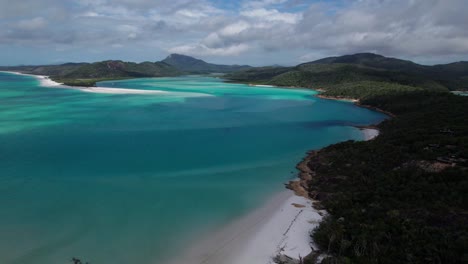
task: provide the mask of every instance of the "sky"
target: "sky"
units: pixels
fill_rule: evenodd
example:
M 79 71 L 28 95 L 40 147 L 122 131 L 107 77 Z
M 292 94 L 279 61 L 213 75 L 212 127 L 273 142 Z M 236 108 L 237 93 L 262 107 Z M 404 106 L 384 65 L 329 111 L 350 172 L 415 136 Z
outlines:
M 69 62 L 90 62 L 111 59 L 140 62 L 161 60 L 171 53 L 190 55 L 210 62 L 227 64 L 272 65 L 293 65 L 326 57 L 364 52 L 371 52 L 388 56 L 412 60 L 424 64 L 434 64 L 468 60 L 468 0 L 240 0 L 35 0 L 0 0 L 0 65 L 20 65 L 55 64 Z

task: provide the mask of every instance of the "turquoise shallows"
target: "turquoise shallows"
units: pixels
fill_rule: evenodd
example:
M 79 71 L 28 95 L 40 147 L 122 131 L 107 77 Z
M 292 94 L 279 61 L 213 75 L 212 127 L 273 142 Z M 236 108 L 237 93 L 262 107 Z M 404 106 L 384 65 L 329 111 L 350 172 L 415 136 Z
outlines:
M 283 183 L 296 176 L 295 166 L 308 150 L 351 139 L 360 140 L 362 136 L 359 130 L 350 126 L 376 123 L 384 119 L 384 115 L 346 103 L 315 98 L 312 90 L 284 89 L 225 83 L 220 79 L 196 76 L 175 78 L 143 79 L 103 82 L 98 85 L 105 87 L 163 91 L 157 94 L 99 94 L 70 89 L 41 87 L 39 81 L 32 77 L 4 73 L 0 73 L 0 264 L 44 264 L 69 263 L 72 257 L 78 257 L 93 264 L 161 263 L 212 230 L 218 228 L 255 208 L 273 194 L 283 189 Z

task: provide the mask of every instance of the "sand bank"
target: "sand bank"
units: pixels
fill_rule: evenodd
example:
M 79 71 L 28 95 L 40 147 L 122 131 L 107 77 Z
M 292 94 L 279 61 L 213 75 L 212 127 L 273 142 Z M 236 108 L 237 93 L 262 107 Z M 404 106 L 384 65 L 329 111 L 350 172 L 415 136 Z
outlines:
M 143 90 L 135 89 L 117 88 L 113 88 L 93 87 L 77 87 L 74 89 L 82 90 L 80 91 L 94 93 L 115 94 L 167 94 L 168 92 L 161 91 L 157 90 Z
M 263 206 L 237 221 L 199 241 L 180 256 L 170 262 L 172 264 L 188 263 L 195 264 L 266 264 L 273 263 L 273 257 L 280 253 L 297 259 L 309 254 L 314 246 L 308 233 L 317 226 L 325 212 L 320 212 L 312 207 L 312 201 L 302 197 L 296 196 L 290 191 L 283 191 L 272 198 Z

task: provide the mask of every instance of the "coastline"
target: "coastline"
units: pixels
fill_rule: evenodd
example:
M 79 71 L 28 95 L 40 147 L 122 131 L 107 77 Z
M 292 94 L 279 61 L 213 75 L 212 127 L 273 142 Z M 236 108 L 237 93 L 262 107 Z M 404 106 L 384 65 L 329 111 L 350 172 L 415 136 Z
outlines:
M 317 94 L 316 97 L 323 99 L 333 100 L 349 102 L 355 103 L 359 102 L 359 100 L 354 98 L 340 97 L 325 96 L 320 94 Z M 320 93 L 324 91 L 325 90 L 318 89 L 320 90 L 315 90 Z
M 56 82 L 51 79 L 50 78 L 49 76 L 41 75 L 27 74 L 19 72 L 9 71 L 0 71 L 1 72 L 13 74 L 26 76 L 30 76 L 35 78 L 39 80 L 42 86 L 51 87 L 62 86 L 66 86 L 61 83 Z
M 362 104 L 359 99 L 354 98 L 340 97 L 326 96 L 319 94 L 315 96 L 322 99 L 332 100 L 336 100 L 341 101 L 351 102 L 360 107 L 366 108 L 372 110 L 383 113 L 391 117 L 396 117 L 396 115 L 392 113 L 373 106 L 367 105 Z M 319 90 L 321 89 L 315 91 L 319 92 L 323 92 L 325 90 Z
M 364 141 L 367 141 L 375 139 L 380 133 L 380 130 L 376 128 L 372 128 L 368 127 L 370 128 L 360 128 L 364 136 Z
M 171 260 L 168 264 L 190 263 L 195 264 L 271 264 L 275 263 L 273 258 L 280 254 L 292 259 L 298 259 L 306 256 L 316 247 L 308 233 L 319 224 L 326 212 L 313 208 L 311 200 L 306 198 L 294 195 L 291 191 L 285 190 L 273 196 L 262 206 L 209 235 L 183 251 L 181 255 Z
M 18 72 L 6 71 L 0 71 L 3 72 L 19 75 L 30 76 L 35 78 L 39 80 L 41 84 L 41 86 L 53 88 L 58 88 L 78 90 L 84 92 L 92 93 L 109 94 L 167 94 L 167 92 L 156 90 L 144 90 L 121 88 L 111 88 L 91 87 L 71 86 L 56 82 L 52 80 L 49 76 L 28 74 Z
M 282 261 L 293 264 L 298 263 L 307 256 L 320 257 L 318 248 L 309 234 L 312 230 L 318 226 L 327 213 L 320 205 L 320 193 L 309 193 L 307 184 L 316 173 L 307 166 L 313 162 L 320 150 L 308 152 L 304 159 L 296 167 L 299 171 L 299 179 L 293 180 L 285 184 L 287 190 L 279 193 L 268 199 L 266 203 L 239 219 L 235 219 L 229 224 L 199 240 L 194 245 L 190 245 L 188 249 L 182 251 L 180 256 L 170 260 L 167 264 L 191 263 L 196 264 L 246 264 L 275 264 L 274 258 L 279 257 Z M 363 134 L 363 140 L 371 140 L 379 135 L 379 130 L 374 127 L 360 127 Z
M 313 162 L 320 150 L 309 151 L 304 158 L 296 167 L 299 171 L 298 179 L 290 181 L 284 185 L 288 191 L 284 191 L 271 197 L 265 204 L 245 216 L 235 220 L 230 224 L 200 240 L 194 245 L 190 245 L 187 250 L 183 250 L 180 255 L 166 264 L 190 263 L 197 264 L 246 264 L 275 264 L 275 258 L 279 258 L 281 263 L 298 264 L 306 257 L 319 258 L 323 257 L 309 234 L 312 230 L 318 226 L 323 218 L 328 213 L 320 206 L 320 193 L 309 193 L 307 184 L 316 173 L 307 166 Z M 377 126 L 368 126 L 356 127 L 362 131 L 364 141 L 376 139 L 380 132 Z M 325 97 L 318 94 L 319 98 L 352 102 L 357 106 L 369 108 L 389 115 L 393 117 L 394 115 L 376 108 L 367 107 L 359 104 L 359 100 L 355 99 Z

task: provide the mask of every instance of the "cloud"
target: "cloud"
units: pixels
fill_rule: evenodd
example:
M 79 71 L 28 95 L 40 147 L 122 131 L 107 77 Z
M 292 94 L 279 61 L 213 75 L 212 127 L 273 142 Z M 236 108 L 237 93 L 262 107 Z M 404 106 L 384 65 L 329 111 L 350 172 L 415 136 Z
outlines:
M 231 56 L 238 55 L 248 50 L 249 46 L 246 44 L 237 44 L 225 47 L 214 48 L 201 44 L 195 44 L 193 45 L 184 45 L 172 48 L 168 50 L 171 53 L 178 53 L 187 55 L 200 56 Z
M 43 18 L 41 17 L 37 17 L 35 18 L 24 20 L 22 20 L 17 23 L 16 28 L 17 28 L 21 30 L 38 30 L 43 28 L 47 25 L 47 21 Z
M 327 10 L 314 8 L 308 10 L 296 30 L 295 44 L 306 48 L 326 50 L 337 53 L 348 53 L 366 51 L 372 51 L 389 55 L 402 56 L 431 56 L 440 54 L 461 53 L 468 52 L 468 33 L 465 28 L 467 21 L 459 21 L 460 10 L 468 11 L 464 0 L 445 0 L 381 1 L 363 0 L 358 1 L 346 8 L 331 15 L 327 15 Z
M 0 45 L 13 49 L 20 46 L 33 51 L 40 49 L 53 55 L 58 50 L 84 52 L 95 50 L 89 57 L 108 57 L 115 54 L 110 52 L 117 49 L 128 57 L 135 53 L 143 54 L 145 50 L 136 51 L 134 47 L 146 48 L 148 53 L 156 52 L 164 57 L 167 52 L 185 53 L 189 55 L 219 57 L 246 61 L 266 58 L 275 63 L 297 63 L 308 58 L 317 58 L 327 55 L 338 55 L 359 52 L 374 52 L 404 58 L 427 58 L 431 61 L 444 61 L 455 58 L 468 59 L 468 21 L 466 0 L 360 0 L 340 1 L 278 0 L 248 0 L 229 4 L 229 11 L 225 2 L 204 0 L 32 0 L 14 1 L 0 0 Z
M 295 24 L 301 19 L 302 15 L 303 14 L 296 14 L 292 13 L 280 12 L 278 10 L 274 9 L 269 10 L 262 8 L 258 9 L 243 11 L 239 15 L 246 17 L 260 20 L 265 21 L 277 21 L 291 24 Z

